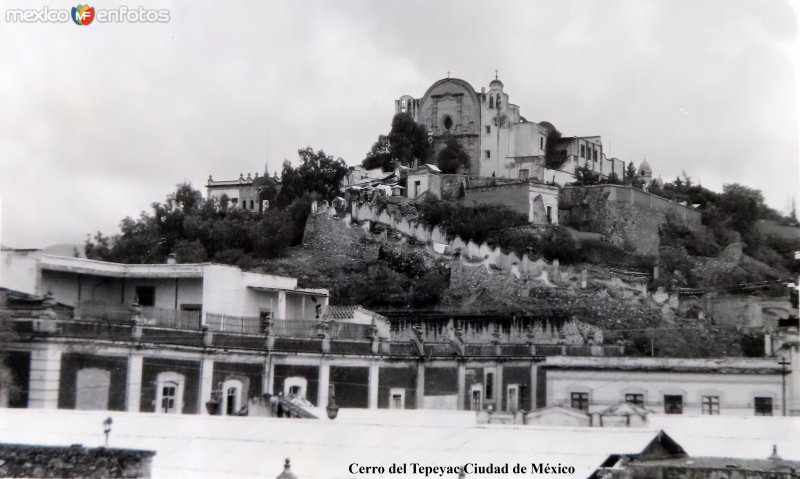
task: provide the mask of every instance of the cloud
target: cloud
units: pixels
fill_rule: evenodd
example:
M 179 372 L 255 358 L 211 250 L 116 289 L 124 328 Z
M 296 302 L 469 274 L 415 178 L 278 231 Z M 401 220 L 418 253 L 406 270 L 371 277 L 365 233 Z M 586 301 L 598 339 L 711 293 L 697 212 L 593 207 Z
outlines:
M 0 193 L 3 197 L 2 243 L 23 247 L 79 241 L 93 231 L 115 232 L 122 217 L 137 214 L 168 194 L 178 182 L 189 180 L 200 188 L 210 173 L 217 179 L 238 177 L 239 172 L 278 171 L 284 158 L 297 162 L 296 150 L 309 145 L 358 164 L 379 134 L 388 131 L 395 99 L 404 93 L 420 97 L 429 85 L 449 72 L 480 89 L 499 71 L 512 100 L 527 119 L 552 121 L 565 135 L 601 134 L 612 155 L 638 163 L 646 155 L 657 174 L 669 179 L 684 171 L 712 188 L 736 181 L 761 189 L 772 206 L 782 209 L 798 189 L 797 82 L 792 56 L 797 40 L 796 15 L 780 1 L 501 1 L 319 2 L 306 0 L 232 3 L 221 9 L 218 2 L 177 3 L 154 0 L 144 7 L 171 9 L 169 24 L 93 24 L 85 28 L 69 24 L 4 24 L 0 32 L 0 105 Z M 30 7 L 29 2 L 8 2 L 5 8 Z M 107 9 L 126 4 L 119 1 L 103 4 Z M 69 8 L 69 4 L 53 2 L 51 8 Z

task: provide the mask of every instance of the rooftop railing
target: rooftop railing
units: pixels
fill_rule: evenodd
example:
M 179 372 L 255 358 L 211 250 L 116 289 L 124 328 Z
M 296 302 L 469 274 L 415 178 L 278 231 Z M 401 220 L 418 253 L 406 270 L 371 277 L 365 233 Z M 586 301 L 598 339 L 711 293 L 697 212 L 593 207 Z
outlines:
M 150 306 L 141 306 L 140 318 L 143 325 L 154 326 L 168 328 L 197 330 L 201 328 L 201 314 L 199 310 L 180 310 L 161 308 Z M 73 314 L 74 318 L 89 321 L 97 321 L 122 324 L 129 324 L 133 318 L 133 314 L 129 307 L 90 301 L 81 301 L 76 306 Z

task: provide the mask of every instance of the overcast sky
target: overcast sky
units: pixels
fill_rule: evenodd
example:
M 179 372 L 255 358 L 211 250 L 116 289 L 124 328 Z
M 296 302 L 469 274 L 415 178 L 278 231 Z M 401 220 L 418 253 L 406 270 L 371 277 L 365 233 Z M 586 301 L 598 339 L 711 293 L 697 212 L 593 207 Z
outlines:
M 683 171 L 716 191 L 725 183 L 739 182 L 762 190 L 770 206 L 785 211 L 798 190 L 798 86 L 796 65 L 798 22 L 794 7 L 780 0 L 652 1 L 350 1 L 104 2 L 102 8 L 123 6 L 170 9 L 169 24 L 6 24 L 7 8 L 70 8 L 76 4 L 54 1 L 4 1 L 0 30 L 0 193 L 2 197 L 2 244 L 15 247 L 40 247 L 55 243 L 81 243 L 89 232 L 115 233 L 122 218 L 148 208 L 186 179 L 201 189 L 210 173 L 217 179 L 234 179 L 242 172 L 275 171 L 286 158 L 297 164 L 297 149 L 310 145 L 358 165 L 379 134 L 388 132 L 396 98 L 406 93 L 420 98 L 430 84 L 448 74 L 466 80 L 478 91 L 499 72 L 507 93 L 529 121 L 550 121 L 565 135 L 602 135 L 606 153 L 638 164 L 645 154 L 656 175 L 670 181 Z

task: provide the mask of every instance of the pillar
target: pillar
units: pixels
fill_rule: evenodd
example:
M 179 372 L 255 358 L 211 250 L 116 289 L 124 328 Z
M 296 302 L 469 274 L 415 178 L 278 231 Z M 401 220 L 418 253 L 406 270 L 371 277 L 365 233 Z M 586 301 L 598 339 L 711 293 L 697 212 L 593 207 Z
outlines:
M 495 382 L 495 411 L 499 412 L 504 410 L 504 405 L 506 393 L 504 386 L 503 375 L 503 367 L 502 363 L 498 363 L 496 367 Z
M 368 405 L 369 409 L 377 409 L 378 407 L 379 376 L 379 366 L 377 361 L 371 361 L 369 368 L 369 394 Z
M 213 359 L 205 357 L 201 359 L 200 376 L 200 389 L 198 398 L 200 414 L 207 415 L 208 413 L 206 406 L 205 407 L 206 402 L 210 401 L 213 388 Z
M 277 310 L 275 313 L 275 318 L 279 320 L 285 320 L 286 318 L 287 299 L 286 295 L 286 291 L 278 291 L 278 299 Z
M 465 377 L 466 373 L 465 368 L 466 370 L 464 362 L 459 362 L 457 371 L 458 377 L 457 387 L 458 391 L 457 408 L 459 410 L 465 410 Z
M 531 365 L 530 378 L 530 382 L 529 391 L 530 397 L 529 401 L 530 401 L 529 411 L 532 411 L 538 408 L 537 404 L 538 386 L 538 366 L 535 362 Z
M 795 343 L 788 346 L 789 348 L 789 359 L 791 363 L 789 367 L 789 371 L 786 378 L 787 396 L 787 415 L 792 416 L 800 416 L 800 346 L 799 348 L 796 334 L 795 332 Z
M 327 360 L 323 359 L 320 364 L 319 369 L 318 395 L 317 402 L 317 407 L 327 407 L 328 403 L 328 399 L 330 379 L 330 365 Z
M 47 344 L 44 349 L 35 349 L 31 353 L 28 408 L 58 409 L 58 404 L 61 365 L 61 350 L 51 344 Z
M 268 356 L 264 364 L 264 369 L 262 385 L 262 394 L 273 394 L 274 370 L 274 365 L 271 356 Z
M 422 409 L 424 405 L 424 399 L 425 369 L 423 361 L 419 361 L 417 367 L 416 390 L 416 409 Z
M 140 408 L 141 394 L 142 378 L 143 356 L 137 352 L 132 352 L 129 356 L 127 365 L 126 386 L 126 411 L 131 412 L 139 412 Z

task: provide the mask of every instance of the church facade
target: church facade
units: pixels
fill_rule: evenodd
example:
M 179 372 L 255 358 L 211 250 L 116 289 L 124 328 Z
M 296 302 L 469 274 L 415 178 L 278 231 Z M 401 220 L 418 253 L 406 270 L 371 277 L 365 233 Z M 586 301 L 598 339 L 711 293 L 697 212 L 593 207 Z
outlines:
M 521 115 L 519 106 L 510 102 L 510 97 L 504 90 L 504 84 L 497 77 L 490 82 L 487 90 L 484 86 L 478 92 L 467 82 L 461 79 L 447 77 L 432 84 L 420 99 L 406 94 L 395 100 L 395 113 L 408 113 L 418 123 L 426 128 L 433 147 L 434 158 L 450 136 L 455 136 L 471 157 L 468 174 L 473 176 L 527 179 L 564 184 L 575 180 L 575 169 L 585 166 L 604 177 L 614 174 L 622 178 L 624 164 L 620 159 L 606 158 L 600 136 L 563 137 L 554 148 L 563 152 L 563 163 L 556 169 L 547 168 L 545 164 L 548 136 L 555 127 L 547 122 L 531 122 Z
M 455 78 L 445 78 L 434 83 L 420 99 L 405 94 L 395 101 L 395 113 L 408 113 L 419 123 L 426 127 L 433 146 L 434 156 L 442 149 L 449 136 L 454 135 L 470 155 L 469 175 L 518 178 L 526 177 L 542 179 L 536 171 L 543 163 L 548 131 L 547 125 L 528 121 L 521 117 L 519 107 L 511 103 L 502 82 L 496 78 L 490 82 L 488 90 L 482 87 L 479 93 L 466 81 Z

